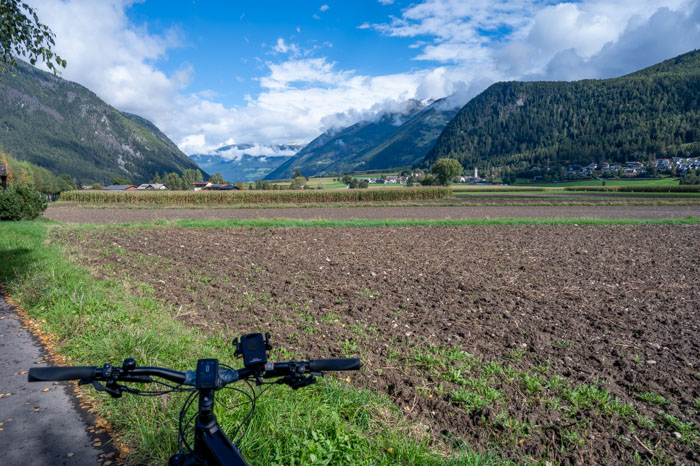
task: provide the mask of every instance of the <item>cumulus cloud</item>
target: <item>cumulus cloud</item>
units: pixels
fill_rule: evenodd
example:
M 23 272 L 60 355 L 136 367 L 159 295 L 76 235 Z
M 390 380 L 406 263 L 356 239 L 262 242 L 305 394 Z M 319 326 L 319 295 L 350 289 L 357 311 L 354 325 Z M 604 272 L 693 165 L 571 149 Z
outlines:
M 293 43 L 287 44 L 283 38 L 278 38 L 276 43 L 273 47 L 274 51 L 279 53 L 290 54 L 293 56 L 297 56 L 300 54 L 300 50 L 298 46 Z
M 299 151 L 287 146 L 281 147 L 278 145 L 270 145 L 254 144 L 249 146 L 238 146 L 234 145 L 224 150 L 209 151 L 209 154 L 219 156 L 227 160 L 234 161 L 240 160 L 245 155 L 256 157 L 270 157 L 293 156 Z

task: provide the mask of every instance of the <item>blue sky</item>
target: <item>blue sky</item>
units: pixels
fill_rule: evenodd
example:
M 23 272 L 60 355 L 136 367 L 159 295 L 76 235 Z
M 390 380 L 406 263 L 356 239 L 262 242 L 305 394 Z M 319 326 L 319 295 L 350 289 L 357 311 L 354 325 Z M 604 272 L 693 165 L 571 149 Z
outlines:
M 430 64 L 413 62 L 414 51 L 409 46 L 415 41 L 410 38 L 387 38 L 371 29 L 358 29 L 364 22 L 381 23 L 391 15 L 400 15 L 402 2 L 385 5 L 375 1 L 365 2 L 340 1 L 336 2 L 300 2 L 280 1 L 258 2 L 150 0 L 132 5 L 127 11 L 127 15 L 134 25 L 148 28 L 152 33 L 164 35 L 174 27 L 181 35 L 182 45 L 174 48 L 155 63 L 159 68 L 169 73 L 175 71 L 185 63 L 191 63 L 197 71 L 197 79 L 186 90 L 193 92 L 216 90 L 221 101 L 229 105 L 243 105 L 245 95 L 253 95 L 260 90 L 259 77 L 266 72 L 265 62 L 279 60 L 285 55 L 274 50 L 280 38 L 289 46 L 293 43 L 304 57 L 325 56 L 329 61 L 343 63 L 343 68 L 354 70 L 363 75 L 399 73 L 406 70 L 429 67 Z
M 28 0 L 56 36 L 56 50 L 69 64 L 62 77 L 83 84 L 116 108 L 149 118 L 187 154 L 208 152 L 223 145 L 237 143 L 273 144 L 306 143 L 328 129 L 346 126 L 382 112 L 402 110 L 411 99 L 427 100 L 447 97 L 454 106 L 462 105 L 493 82 L 505 80 L 570 80 L 619 76 L 700 47 L 700 0 L 581 0 L 574 2 L 511 0 L 383 0 L 327 1 L 110 0 Z

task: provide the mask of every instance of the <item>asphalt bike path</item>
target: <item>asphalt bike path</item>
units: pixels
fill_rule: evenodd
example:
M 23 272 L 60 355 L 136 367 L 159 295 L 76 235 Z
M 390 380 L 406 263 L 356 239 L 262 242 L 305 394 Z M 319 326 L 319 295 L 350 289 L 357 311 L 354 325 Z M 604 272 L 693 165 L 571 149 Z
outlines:
M 0 290 L 0 463 L 4 466 L 27 465 L 87 465 L 110 464 L 115 454 L 104 450 L 109 439 L 106 434 L 96 435 L 94 427 L 89 428 L 89 417 L 86 411 L 79 408 L 73 384 L 52 382 L 27 382 L 27 372 L 30 368 L 47 366 L 45 351 L 29 331 L 22 326 L 22 320 L 15 310 L 5 299 Z

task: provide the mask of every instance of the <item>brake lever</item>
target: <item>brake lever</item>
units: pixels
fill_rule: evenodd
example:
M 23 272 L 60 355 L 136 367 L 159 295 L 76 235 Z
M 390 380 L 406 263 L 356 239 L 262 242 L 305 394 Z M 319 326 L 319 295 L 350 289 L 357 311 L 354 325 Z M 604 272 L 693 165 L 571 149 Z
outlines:
M 312 375 L 306 376 L 301 376 L 287 375 L 275 383 L 287 385 L 294 390 L 310 385 L 316 382 L 316 378 Z
M 112 398 L 121 398 L 124 389 L 128 389 L 128 387 L 124 387 L 119 385 L 115 383 L 110 383 L 106 386 L 102 385 L 101 383 L 94 379 L 84 379 L 79 381 L 78 385 L 80 386 L 88 384 L 92 384 L 96 391 L 104 391 L 108 393 Z

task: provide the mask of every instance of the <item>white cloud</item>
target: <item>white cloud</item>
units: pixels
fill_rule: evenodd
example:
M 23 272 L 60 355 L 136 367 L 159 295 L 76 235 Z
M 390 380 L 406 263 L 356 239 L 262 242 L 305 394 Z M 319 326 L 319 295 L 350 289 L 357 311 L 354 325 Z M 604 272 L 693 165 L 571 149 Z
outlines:
M 298 46 L 293 43 L 287 44 L 283 38 L 278 38 L 276 43 L 273 49 L 275 52 L 288 54 L 288 53 L 294 56 L 298 56 L 300 54 L 300 50 Z
M 226 150 L 212 151 L 208 154 L 219 156 L 227 160 L 240 160 L 245 155 L 256 157 L 271 157 L 290 156 L 294 155 L 299 151 L 286 147 L 282 148 L 276 145 L 270 145 L 254 144 L 249 147 L 243 147 L 235 146 L 231 147 Z
M 319 8 L 321 12 L 325 12 L 326 11 L 330 8 L 329 5 L 325 4 L 323 5 Z

